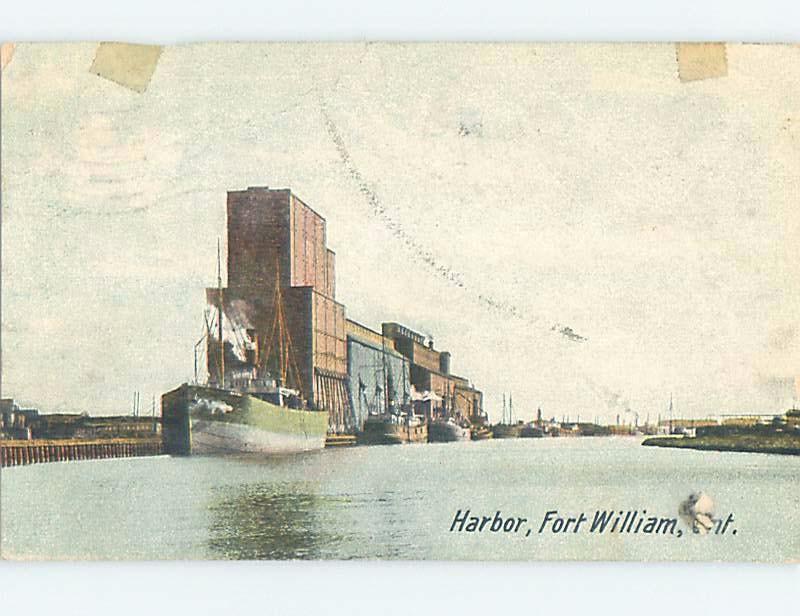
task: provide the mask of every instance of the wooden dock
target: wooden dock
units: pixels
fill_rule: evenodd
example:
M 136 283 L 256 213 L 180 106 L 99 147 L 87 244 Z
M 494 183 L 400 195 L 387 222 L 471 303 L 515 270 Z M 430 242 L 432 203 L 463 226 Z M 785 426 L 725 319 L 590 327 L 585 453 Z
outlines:
M 49 462 L 148 456 L 163 454 L 163 445 L 160 435 L 147 438 L 115 438 L 88 440 L 78 439 L 32 440 L 0 440 L 0 467 L 7 467 Z

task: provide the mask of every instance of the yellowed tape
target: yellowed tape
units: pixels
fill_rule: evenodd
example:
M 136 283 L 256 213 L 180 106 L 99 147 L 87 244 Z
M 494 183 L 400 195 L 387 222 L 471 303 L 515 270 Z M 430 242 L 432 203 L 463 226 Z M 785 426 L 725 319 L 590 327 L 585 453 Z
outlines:
M 104 42 L 99 44 L 90 72 L 140 93 L 144 92 L 148 86 L 162 52 L 163 47 L 159 46 Z
M 726 76 L 728 71 L 726 47 L 725 43 L 676 43 L 676 56 L 678 68 L 678 73 L 680 80 L 686 82 Z

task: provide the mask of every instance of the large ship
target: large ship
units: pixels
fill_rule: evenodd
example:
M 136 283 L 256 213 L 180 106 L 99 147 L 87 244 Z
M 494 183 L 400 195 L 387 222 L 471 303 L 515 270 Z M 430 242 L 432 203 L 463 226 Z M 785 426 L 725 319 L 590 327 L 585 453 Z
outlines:
M 217 338 L 212 339 L 212 328 L 207 319 L 205 339 L 209 353 L 216 357 L 216 374 L 210 374 L 206 384 L 184 384 L 162 396 L 163 435 L 166 452 L 174 454 L 233 454 L 242 453 L 268 455 L 300 453 L 324 448 L 328 426 L 328 412 L 309 408 L 297 389 L 286 387 L 285 383 L 298 383 L 300 377 L 294 360 L 291 338 L 286 325 L 280 284 L 275 284 L 273 335 L 266 346 L 267 352 L 260 358 L 258 340 L 249 345 L 246 361 L 226 368 L 224 331 L 225 305 L 221 283 L 221 264 L 218 263 L 218 280 L 216 320 Z
M 162 396 L 163 436 L 167 453 L 180 454 L 216 454 L 249 453 L 266 455 L 295 453 L 323 449 L 328 425 L 328 412 L 304 409 L 296 391 L 280 387 L 265 387 L 259 392 L 243 392 L 200 385 L 184 384 Z

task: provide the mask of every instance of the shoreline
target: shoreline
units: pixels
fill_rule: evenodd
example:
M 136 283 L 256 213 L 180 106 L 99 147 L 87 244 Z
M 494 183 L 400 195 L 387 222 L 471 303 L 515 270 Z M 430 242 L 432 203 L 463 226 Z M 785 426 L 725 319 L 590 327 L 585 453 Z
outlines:
M 653 437 L 647 438 L 642 442 L 642 446 L 660 447 L 712 451 L 773 454 L 778 455 L 800 455 L 800 435 L 780 434 L 773 435 L 730 435 L 724 436 L 674 437 Z

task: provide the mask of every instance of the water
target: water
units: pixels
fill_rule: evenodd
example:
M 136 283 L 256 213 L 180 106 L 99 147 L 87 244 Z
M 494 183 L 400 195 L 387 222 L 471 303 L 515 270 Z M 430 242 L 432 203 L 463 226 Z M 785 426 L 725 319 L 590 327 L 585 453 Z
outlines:
M 800 507 L 800 458 L 757 454 L 705 452 L 641 447 L 639 438 L 565 438 L 492 441 L 445 444 L 346 448 L 286 459 L 262 460 L 235 458 L 143 458 L 43 464 L 2 470 L 0 488 L 2 555 L 10 558 L 105 559 L 299 559 L 330 558 L 503 560 L 508 559 L 779 560 L 800 558 L 800 536 L 796 517 Z M 684 536 L 537 532 L 547 510 L 574 516 L 605 508 L 646 510 L 655 516 L 676 517 L 679 503 L 697 489 L 713 497 L 718 517 L 734 513 L 736 535 L 694 535 L 682 524 Z M 481 515 L 521 516 L 529 519 L 520 533 L 466 533 L 448 532 L 458 509 Z

